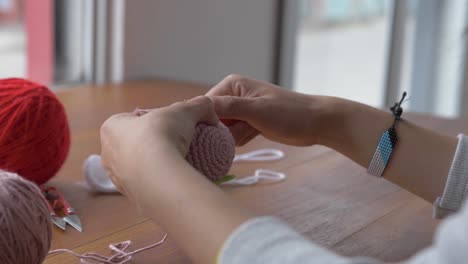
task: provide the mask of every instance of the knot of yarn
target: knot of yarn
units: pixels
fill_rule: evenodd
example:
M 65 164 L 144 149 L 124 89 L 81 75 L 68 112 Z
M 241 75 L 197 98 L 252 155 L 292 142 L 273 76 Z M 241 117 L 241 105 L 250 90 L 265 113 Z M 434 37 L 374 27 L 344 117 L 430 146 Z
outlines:
M 18 174 L 27 179 L 40 184 L 44 183 L 56 174 L 63 164 L 67 156 L 70 145 L 70 131 L 64 107 L 53 93 L 45 86 L 22 79 L 14 78 L 0 79 L 0 134 L 0 168 Z
M 212 126 L 201 123 L 196 126 L 196 130 L 187 155 L 186 160 L 196 169 L 213 181 L 217 181 L 224 177 L 228 173 L 234 159 L 235 153 L 235 142 L 233 137 L 228 128 L 220 122 L 217 126 Z
M 33 183 L 21 177 L 16 174 L 0 170 L 0 259 L 2 264 L 41 264 L 45 258 L 50 247 L 52 234 L 50 217 L 46 202 L 37 186 Z

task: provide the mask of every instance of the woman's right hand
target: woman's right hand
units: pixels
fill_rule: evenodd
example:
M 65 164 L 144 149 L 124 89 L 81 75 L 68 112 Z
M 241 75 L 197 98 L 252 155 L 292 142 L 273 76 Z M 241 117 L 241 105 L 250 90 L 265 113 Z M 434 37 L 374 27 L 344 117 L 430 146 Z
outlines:
M 318 132 L 323 129 L 322 125 L 329 121 L 327 118 L 325 105 L 333 98 L 312 96 L 298 93 L 264 82 L 247 78 L 237 75 L 229 75 L 211 89 L 207 94 L 214 101 L 217 114 L 228 125 L 238 145 L 244 145 L 259 134 L 271 140 L 286 144 L 300 146 L 307 146 L 319 143 Z

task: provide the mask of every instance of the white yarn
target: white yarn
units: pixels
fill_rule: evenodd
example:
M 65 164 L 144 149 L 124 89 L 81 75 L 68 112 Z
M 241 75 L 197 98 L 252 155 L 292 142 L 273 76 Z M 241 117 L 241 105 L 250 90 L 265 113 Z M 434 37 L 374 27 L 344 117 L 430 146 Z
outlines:
M 244 177 L 237 179 L 235 178 L 229 181 L 223 183 L 220 185 L 252 185 L 257 183 L 261 181 L 266 182 L 272 183 L 282 181 L 286 178 L 286 175 L 283 173 L 265 169 L 256 169 L 254 175 Z M 234 162 L 245 161 L 249 162 L 250 161 L 273 161 L 282 159 L 285 155 L 283 151 L 276 149 L 261 149 L 253 151 L 242 154 L 239 154 L 234 157 Z
M 254 175 L 245 177 L 238 179 L 233 179 L 229 181 L 223 183 L 220 185 L 252 185 L 257 183 L 261 181 L 272 183 L 282 181 L 286 179 L 286 175 L 283 173 L 269 170 L 265 169 L 257 169 Z
M 273 161 L 282 159 L 284 157 L 284 153 L 280 150 L 274 149 L 260 149 L 258 150 L 257 150 L 242 154 L 239 154 L 234 157 L 234 162 L 243 161 Z
M 96 154 L 91 155 L 85 160 L 83 169 L 87 184 L 90 189 L 97 192 L 104 193 L 115 193 L 119 191 L 117 189 L 111 180 L 107 172 L 104 168 L 101 163 L 101 156 Z
M 101 163 L 101 156 L 94 154 L 91 155 L 85 160 L 83 168 L 86 181 L 89 188 L 93 191 L 103 193 L 116 193 L 118 191 L 103 167 Z M 261 182 L 270 183 L 283 181 L 287 176 L 283 173 L 265 169 L 257 169 L 254 175 L 232 180 L 222 183 L 222 185 L 235 185 L 239 186 L 252 185 Z M 273 161 L 282 159 L 285 155 L 281 150 L 273 149 L 261 149 L 242 154 L 236 155 L 233 162 L 246 161 Z

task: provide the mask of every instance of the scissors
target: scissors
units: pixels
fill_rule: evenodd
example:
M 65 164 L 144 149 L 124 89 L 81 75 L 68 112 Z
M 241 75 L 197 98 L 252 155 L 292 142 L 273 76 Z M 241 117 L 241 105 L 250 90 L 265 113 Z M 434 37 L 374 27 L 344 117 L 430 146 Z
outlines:
M 82 232 L 82 226 L 80 218 L 76 214 L 74 209 L 70 205 L 64 198 L 62 194 L 54 187 L 46 186 L 41 186 L 41 190 L 45 198 L 46 198 L 49 211 L 52 222 L 58 227 L 63 230 L 66 230 L 67 223 L 80 232 Z M 58 212 L 59 214 L 55 213 Z

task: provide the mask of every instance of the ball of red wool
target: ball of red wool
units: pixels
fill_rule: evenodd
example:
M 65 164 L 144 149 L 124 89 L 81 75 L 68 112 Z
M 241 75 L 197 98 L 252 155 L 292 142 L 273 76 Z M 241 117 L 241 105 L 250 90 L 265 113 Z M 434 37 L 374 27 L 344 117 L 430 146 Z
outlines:
M 200 172 L 213 181 L 216 181 L 221 179 L 228 173 L 233 161 L 235 153 L 235 142 L 232 135 L 226 126 L 220 123 L 218 125 L 214 126 L 203 124 L 198 124 L 186 158 L 189 163 Z
M 22 79 L 12 78 L 8 79 L 0 79 L 0 169 L 14 172 L 38 184 L 44 183 L 56 174 L 66 159 L 70 146 L 70 131 L 64 107 L 53 93 L 45 86 Z

